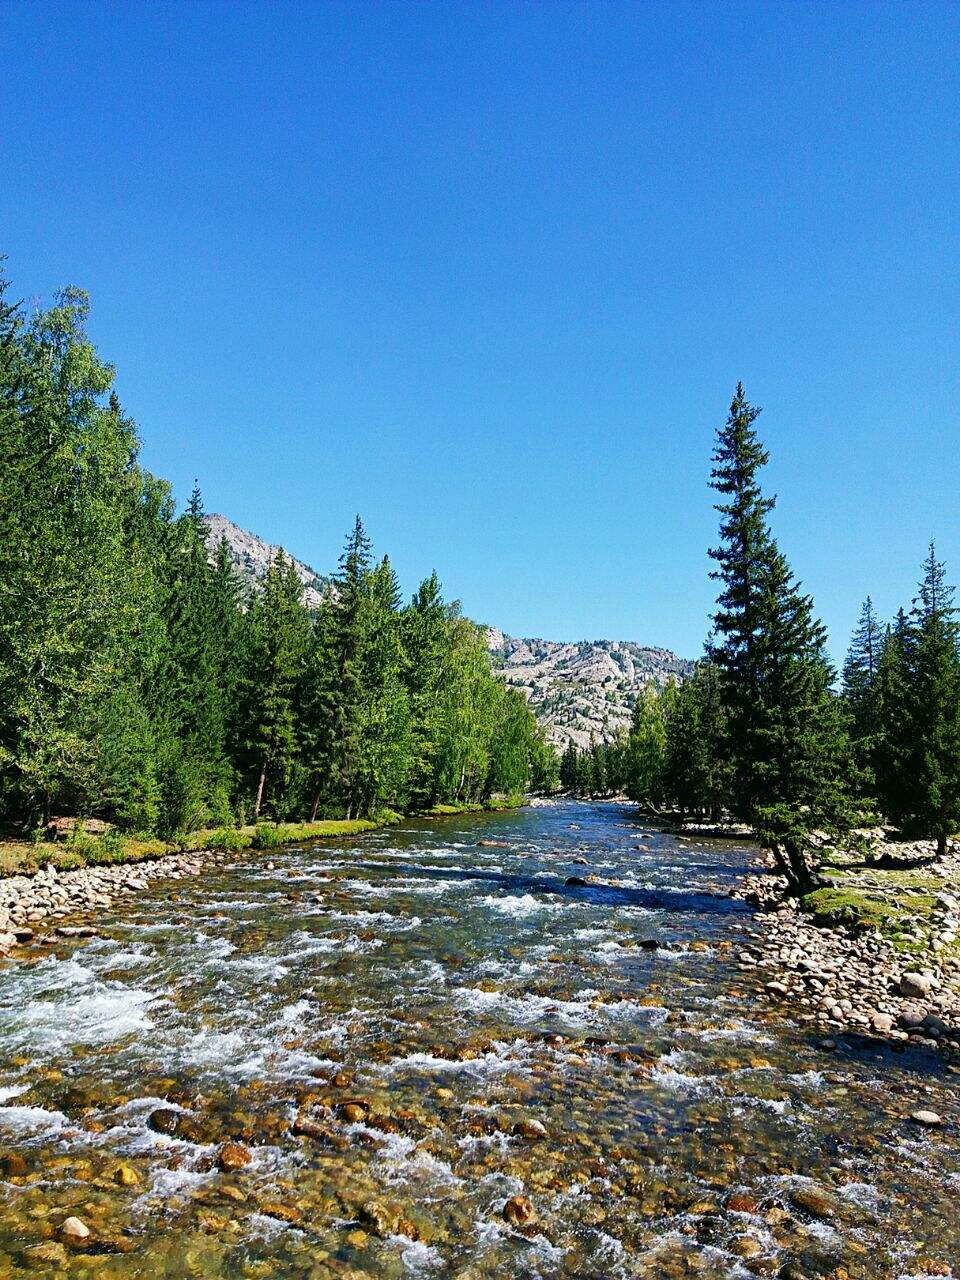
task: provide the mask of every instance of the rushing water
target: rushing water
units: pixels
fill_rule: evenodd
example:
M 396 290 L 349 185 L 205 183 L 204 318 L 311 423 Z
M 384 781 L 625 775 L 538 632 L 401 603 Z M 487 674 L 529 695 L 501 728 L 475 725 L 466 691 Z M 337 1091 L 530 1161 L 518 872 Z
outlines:
M 737 971 L 737 943 L 752 926 L 751 913 L 726 895 L 749 854 L 721 844 L 696 844 L 645 830 L 629 808 L 567 804 L 502 816 L 451 819 L 379 834 L 348 844 L 247 857 L 194 883 L 164 884 L 101 920 L 100 939 L 61 943 L 0 971 L 0 1276 L 447 1277 L 655 1277 L 682 1276 L 897 1277 L 960 1261 L 960 1153 L 953 1091 L 959 1079 L 932 1055 L 842 1039 L 836 1050 L 780 1021 L 757 994 L 764 977 Z M 95 1234 L 84 1252 L 62 1247 L 57 1234 L 67 1215 L 78 1215 Z M 216 1163 L 224 1140 L 245 1145 L 253 1162 L 226 1173 Z M 949 1126 L 927 1133 L 904 1118 L 920 1105 L 941 1112 Z M 525 1196 L 537 1215 L 523 1226 L 504 1220 L 504 1203 Z M 605 886 L 567 886 L 566 878 L 594 873 Z M 298 1116 L 310 1135 L 290 1131 Z

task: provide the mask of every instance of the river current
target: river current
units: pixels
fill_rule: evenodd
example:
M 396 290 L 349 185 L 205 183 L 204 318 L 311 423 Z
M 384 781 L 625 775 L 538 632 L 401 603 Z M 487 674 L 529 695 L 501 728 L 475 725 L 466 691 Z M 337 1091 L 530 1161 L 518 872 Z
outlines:
M 738 970 L 737 951 L 755 925 L 749 909 L 727 895 L 751 857 L 744 847 L 675 838 L 647 828 L 629 806 L 568 804 L 410 824 L 347 843 L 247 855 L 192 882 L 165 882 L 98 918 L 99 938 L 57 942 L 0 971 L 0 1277 L 459 1277 L 832 1277 L 837 1280 L 941 1274 L 960 1265 L 960 1143 L 955 1075 L 932 1053 L 797 1029 L 761 997 L 766 975 Z M 82 1250 L 60 1242 L 62 1222 L 73 1214 L 94 1233 Z M 947 1127 L 927 1132 L 907 1119 L 918 1106 L 939 1111 Z

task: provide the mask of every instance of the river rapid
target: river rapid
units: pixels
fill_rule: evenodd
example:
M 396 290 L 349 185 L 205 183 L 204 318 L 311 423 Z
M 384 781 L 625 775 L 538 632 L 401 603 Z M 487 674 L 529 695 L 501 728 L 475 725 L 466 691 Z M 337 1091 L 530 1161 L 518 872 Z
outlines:
M 843 1036 L 834 1044 L 792 1025 L 761 996 L 766 975 L 738 970 L 737 950 L 756 925 L 749 908 L 726 896 L 751 859 L 744 847 L 678 839 L 646 828 L 629 806 L 568 804 L 413 824 L 346 843 L 247 855 L 192 882 L 162 883 L 97 920 L 101 937 L 38 948 L 0 971 L 0 1277 L 459 1277 L 832 1277 L 836 1280 L 942 1274 L 960 1266 L 960 1141 L 955 1074 L 934 1054 Z M 93 1233 L 82 1249 L 61 1241 L 66 1217 L 78 1216 Z M 927 1131 L 907 1118 L 918 1106 L 940 1112 L 946 1127 Z M 594 874 L 602 885 L 565 883 Z

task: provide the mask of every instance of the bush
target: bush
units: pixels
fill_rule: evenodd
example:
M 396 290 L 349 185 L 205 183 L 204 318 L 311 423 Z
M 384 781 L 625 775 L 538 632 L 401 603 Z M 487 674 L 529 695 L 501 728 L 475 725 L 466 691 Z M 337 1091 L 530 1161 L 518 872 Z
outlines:
M 195 842 L 191 847 L 202 848 L 210 850 L 237 851 L 250 847 L 251 837 L 234 827 L 222 827 L 209 832 L 197 833 L 203 838 Z
M 283 832 L 284 829 L 272 824 L 257 824 L 253 836 L 253 847 L 262 850 L 277 847 L 285 843 Z

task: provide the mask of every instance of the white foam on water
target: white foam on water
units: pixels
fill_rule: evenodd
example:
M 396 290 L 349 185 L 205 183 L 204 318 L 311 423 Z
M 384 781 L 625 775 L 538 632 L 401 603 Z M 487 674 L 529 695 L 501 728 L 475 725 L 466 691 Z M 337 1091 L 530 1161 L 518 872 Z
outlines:
M 255 1212 L 245 1221 L 249 1235 L 253 1238 L 269 1241 L 288 1231 L 301 1237 L 303 1233 L 295 1229 L 287 1222 L 263 1213 Z
M 0 1105 L 4 1104 L 13 1098 L 19 1096 L 27 1090 L 27 1085 L 23 1084 L 4 1086 L 0 1087 Z
M 655 1084 L 671 1093 L 685 1095 L 700 1096 L 709 1091 L 712 1085 L 708 1078 L 694 1075 L 687 1075 L 671 1069 L 658 1068 L 653 1069 L 650 1078 Z
M 798 1086 L 805 1087 L 818 1091 L 824 1088 L 825 1084 L 825 1078 L 821 1071 L 814 1070 L 810 1070 L 805 1072 L 787 1075 L 787 1079 Z
M 253 975 L 276 981 L 289 974 L 289 967 L 279 960 L 268 955 L 236 957 L 230 961 L 230 970 L 244 970 Z
M 516 918 L 522 918 L 542 912 L 557 912 L 564 908 L 562 903 L 546 903 L 530 894 L 501 897 L 491 895 L 478 900 L 479 904 L 487 907 L 502 914 Z
M 69 1128 L 73 1127 L 68 1117 L 61 1112 L 48 1110 L 38 1106 L 1 1106 L 0 1111 L 0 1127 L 18 1135 L 49 1138 L 59 1135 Z
M 24 1049 L 48 1055 L 70 1045 L 108 1042 L 132 1033 L 146 1031 L 154 1025 L 146 1010 L 159 998 L 156 993 L 129 986 L 119 981 L 100 980 L 94 971 L 73 958 L 62 961 L 52 957 L 31 970 L 27 981 L 14 983 L 0 1027 L 0 1041 L 9 1049 Z
M 154 1171 L 150 1187 L 132 1203 L 131 1208 L 135 1211 L 156 1211 L 158 1200 L 166 1207 L 174 1209 L 187 1200 L 196 1189 L 216 1176 L 213 1172 L 202 1173 L 190 1168 L 168 1169 L 161 1168 Z
M 577 1001 L 556 999 L 530 994 L 520 997 L 511 996 L 504 992 L 486 992 L 470 987 L 458 987 L 453 992 L 459 1011 L 481 1013 L 496 1012 L 507 1018 L 526 1023 L 539 1020 L 546 1016 L 560 1016 L 570 1023 L 579 1024 L 594 1021 L 601 1010 L 594 1010 L 586 1000 Z
M 507 1050 L 516 1053 L 517 1048 L 529 1049 L 525 1042 L 518 1041 L 513 1045 L 502 1046 L 503 1052 L 492 1051 L 474 1059 L 460 1060 L 436 1057 L 427 1053 L 412 1053 L 389 1063 L 383 1070 L 389 1075 L 404 1071 L 436 1073 L 462 1074 L 483 1077 L 521 1071 L 524 1065 L 514 1056 L 507 1056 Z
M 386 1243 L 399 1249 L 401 1261 L 406 1269 L 414 1275 L 433 1270 L 443 1265 L 442 1256 L 436 1248 L 419 1241 L 415 1241 L 398 1233 L 386 1236 Z
M 731 1103 L 737 1104 L 741 1106 L 761 1108 L 767 1110 L 776 1115 L 785 1116 L 792 1107 L 790 1098 L 776 1099 L 771 1099 L 752 1097 L 745 1095 L 736 1095 L 730 1099 Z
M 876 1187 L 869 1183 L 847 1183 L 839 1189 L 839 1195 L 844 1199 L 865 1210 L 875 1213 L 879 1213 L 881 1198 L 880 1193 Z

